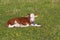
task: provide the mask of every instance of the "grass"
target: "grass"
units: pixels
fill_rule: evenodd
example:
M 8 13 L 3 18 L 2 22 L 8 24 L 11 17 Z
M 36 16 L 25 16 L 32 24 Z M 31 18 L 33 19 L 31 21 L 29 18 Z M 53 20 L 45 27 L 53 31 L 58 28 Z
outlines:
M 60 40 L 60 0 L 0 0 L 0 40 Z M 36 22 L 37 24 L 41 24 L 43 26 L 39 27 L 34 27 L 20 28 L 9 28 L 5 26 L 5 24 L 9 19 L 17 17 L 25 16 L 25 15 L 29 13 L 36 13 L 40 15 L 38 16 L 40 17 L 36 18 Z

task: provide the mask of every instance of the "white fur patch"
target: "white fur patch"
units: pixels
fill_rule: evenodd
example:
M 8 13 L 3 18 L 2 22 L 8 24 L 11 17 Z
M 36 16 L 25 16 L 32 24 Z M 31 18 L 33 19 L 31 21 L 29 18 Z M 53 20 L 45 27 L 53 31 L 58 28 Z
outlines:
M 11 28 L 15 27 L 13 26 L 15 25 L 10 25 L 9 23 L 8 27 Z
M 26 25 L 20 25 L 20 27 L 28 27 L 30 25 L 26 23 Z
M 30 22 L 33 22 L 35 19 L 33 12 L 31 15 L 30 13 Z
M 20 25 L 16 20 L 14 23 L 15 28 L 16 27 L 20 27 Z
M 40 27 L 42 25 L 35 24 L 31 24 L 31 26 L 35 26 Z

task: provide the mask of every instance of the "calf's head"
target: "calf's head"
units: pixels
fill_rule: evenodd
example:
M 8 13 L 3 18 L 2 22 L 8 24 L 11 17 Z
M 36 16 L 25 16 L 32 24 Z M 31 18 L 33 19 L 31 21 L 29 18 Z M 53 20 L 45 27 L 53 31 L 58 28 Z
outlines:
M 38 15 L 33 13 L 31 13 L 26 16 L 29 17 L 30 21 L 30 22 L 34 22 L 36 17 L 38 17 Z

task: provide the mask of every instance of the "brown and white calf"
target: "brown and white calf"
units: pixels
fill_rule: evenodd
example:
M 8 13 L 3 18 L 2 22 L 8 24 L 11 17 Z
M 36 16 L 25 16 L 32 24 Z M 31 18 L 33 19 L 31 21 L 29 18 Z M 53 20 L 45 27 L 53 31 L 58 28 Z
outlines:
M 31 25 L 33 25 L 33 23 L 35 19 L 36 16 L 37 18 L 37 15 L 33 13 L 30 14 L 25 17 L 13 18 L 9 20 L 8 19 L 7 25 L 9 28 L 16 27 L 27 27 Z

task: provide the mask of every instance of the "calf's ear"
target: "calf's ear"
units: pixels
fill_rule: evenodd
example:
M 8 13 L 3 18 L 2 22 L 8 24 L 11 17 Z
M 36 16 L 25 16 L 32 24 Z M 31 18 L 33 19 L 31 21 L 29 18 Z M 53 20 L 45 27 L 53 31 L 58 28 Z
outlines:
M 38 17 L 38 14 L 35 14 L 35 17 Z
M 31 15 L 29 14 L 25 17 L 29 17 Z

